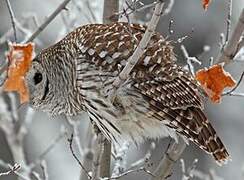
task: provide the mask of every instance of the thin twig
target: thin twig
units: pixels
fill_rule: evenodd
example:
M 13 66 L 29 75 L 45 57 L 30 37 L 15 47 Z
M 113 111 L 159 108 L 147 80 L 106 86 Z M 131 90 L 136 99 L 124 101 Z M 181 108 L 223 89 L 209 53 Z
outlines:
M 242 72 L 241 76 L 237 83 L 235 87 L 228 91 L 222 94 L 222 96 L 229 95 L 233 93 L 239 86 L 244 76 L 244 72 Z
M 88 179 L 92 179 L 92 178 L 89 174 L 89 173 L 85 168 L 79 159 L 76 155 L 74 151 L 72 146 L 73 140 L 73 134 L 70 135 L 72 136 L 68 139 L 69 145 L 72 155 L 75 159 L 79 165 L 84 171 L 86 174 L 88 178 Z
M 152 177 L 155 177 L 153 173 L 148 170 L 144 167 L 139 167 L 141 168 L 129 170 L 117 176 L 113 176 L 109 178 L 110 177 L 102 178 L 102 180 L 114 180 L 119 179 L 125 176 L 135 172 L 144 172 Z
M 129 169 L 133 169 L 140 166 L 145 165 L 143 164 L 148 163 L 152 155 L 152 151 L 156 148 L 156 146 L 154 142 L 153 141 L 150 145 L 150 147 L 144 157 L 138 160 L 130 165 Z
M 80 121 L 73 120 L 71 117 L 67 116 L 65 116 L 68 124 L 72 127 L 73 135 L 75 137 L 73 137 L 76 147 L 78 148 L 78 152 L 80 156 L 83 156 L 84 152 L 83 153 L 83 149 L 81 145 L 80 140 L 79 129 Z
M 179 137 L 178 142 L 171 143 L 169 146 L 169 147 L 165 153 L 164 157 L 163 157 L 158 166 L 154 172 L 155 177 L 150 180 L 164 180 L 170 176 L 171 176 L 173 166 L 175 163 L 179 158 L 183 152 L 186 146 L 186 144 L 183 138 L 181 137 Z
M 163 12 L 163 16 L 168 15 L 171 11 L 175 2 L 175 0 L 169 0 L 169 2 L 166 8 Z M 164 0 L 159 0 L 162 1 Z
M 45 160 L 43 160 L 40 165 L 43 173 L 43 178 L 44 180 L 48 180 L 49 179 L 47 169 L 47 164 Z
M 232 9 L 232 0 L 229 0 L 228 3 L 228 9 L 227 24 L 226 34 L 225 38 L 226 36 L 225 43 L 226 45 L 227 41 L 228 43 L 230 31 L 231 27 L 231 23 Z
M 184 45 L 181 45 L 181 49 L 183 53 L 183 54 L 187 61 L 187 65 L 190 73 L 191 73 L 192 76 L 194 76 L 195 72 L 194 68 L 193 63 L 197 63 L 197 64 L 201 65 L 201 62 L 195 57 L 190 57 Z
M 25 176 L 17 171 L 12 171 L 12 173 L 16 175 L 18 178 L 18 179 L 23 180 L 32 180 L 30 178 Z M 10 169 L 8 168 L 13 169 L 13 166 L 7 163 L 0 159 L 0 166 L 6 169 Z
M 224 62 L 226 66 L 227 63 L 228 64 L 233 61 L 233 59 L 235 56 L 238 50 L 238 48 L 241 48 L 239 44 L 240 42 L 240 40 L 244 31 L 244 10 L 243 8 L 237 24 L 234 30 L 230 39 L 221 53 L 221 54 L 217 60 L 217 61 L 215 62 L 220 63 Z
M 9 0 L 5 0 L 7 4 L 8 9 L 10 16 L 13 29 L 14 33 L 14 37 L 16 43 L 17 41 L 17 33 L 15 23 L 15 19 L 13 11 L 10 3 Z
M 20 165 L 16 163 L 17 164 L 15 164 L 11 167 L 12 166 L 8 167 L 11 169 L 5 172 L 0 173 L 0 178 L 2 176 L 6 176 L 16 172 L 19 170 L 20 170 L 21 166 Z
M 115 145 L 113 149 L 114 149 L 114 166 L 112 174 L 112 178 L 114 176 L 117 176 L 124 172 L 126 168 L 126 157 L 127 151 L 129 147 L 129 144 L 126 142 L 124 142 L 122 146 L 118 145 Z
M 124 9 L 116 14 L 112 15 L 113 16 L 119 16 L 121 18 L 123 16 L 128 16 L 133 13 L 142 11 L 148 8 L 150 8 L 154 6 L 158 3 L 160 2 L 158 0 L 157 2 L 153 2 L 149 4 L 141 6 L 140 8 L 131 8 L 131 5 L 130 5 L 125 9 Z M 129 11 L 131 12 L 128 12 Z
M 30 42 L 34 40 L 47 26 L 64 8 L 65 10 L 66 5 L 72 0 L 64 0 L 52 14 L 47 18 L 45 22 L 43 22 L 43 24 L 39 26 L 39 28 L 28 38 L 26 42 Z
M 182 179 L 180 180 L 189 180 L 194 177 L 193 171 L 196 169 L 196 166 L 198 162 L 198 159 L 196 159 L 192 162 L 191 166 L 186 169 L 185 163 L 183 159 L 180 159 L 180 161 L 182 169 Z
M 155 31 L 157 25 L 161 16 L 164 4 L 163 1 L 159 1 L 159 2 L 156 6 L 151 20 L 148 25 L 148 27 L 146 31 L 136 49 L 133 54 L 128 60 L 128 61 L 126 65 L 120 73 L 119 75 L 114 81 L 112 85 L 113 85 L 113 89 L 111 90 L 109 95 L 113 98 L 116 93 L 117 89 L 127 80 L 129 75 L 131 71 L 134 67 L 144 52 L 151 38 L 151 37 Z
M 171 35 L 175 32 L 174 31 L 172 28 L 174 21 L 171 19 L 169 22 L 168 31 L 169 35 Z
M 233 92 L 227 95 L 229 96 L 233 96 L 240 97 L 244 97 L 244 93 Z
M 31 173 L 31 177 L 35 178 L 37 180 L 42 180 L 41 175 L 40 177 L 40 173 L 39 175 L 36 171 L 32 171 Z

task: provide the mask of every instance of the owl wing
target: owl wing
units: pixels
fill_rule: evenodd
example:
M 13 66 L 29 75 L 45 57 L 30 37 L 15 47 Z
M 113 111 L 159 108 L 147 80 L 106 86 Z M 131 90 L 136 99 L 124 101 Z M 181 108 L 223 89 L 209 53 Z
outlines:
M 151 73 L 147 73 L 144 78 L 137 79 L 134 85 L 137 90 L 143 95 L 150 105 L 151 115 L 164 123 L 189 139 L 207 152 L 213 155 L 216 160 L 221 163 L 227 159 L 229 155 L 223 144 L 205 115 L 202 110 L 203 108 L 202 98 L 200 94 L 201 90 L 196 81 L 185 71 L 180 67 L 173 63 L 166 64 L 167 65 L 153 69 Z

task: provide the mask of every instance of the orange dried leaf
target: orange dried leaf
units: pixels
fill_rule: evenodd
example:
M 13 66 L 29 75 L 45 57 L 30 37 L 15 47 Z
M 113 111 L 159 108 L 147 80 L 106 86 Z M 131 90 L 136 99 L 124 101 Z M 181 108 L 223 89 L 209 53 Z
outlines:
M 235 81 L 229 73 L 224 70 L 222 65 L 214 65 L 207 69 L 202 69 L 197 72 L 195 77 L 200 83 L 203 88 L 212 101 L 212 102 L 217 103 L 219 103 L 221 99 L 221 95 L 225 87 L 231 87 L 235 86 L 236 82 Z
M 204 10 L 207 10 L 208 7 L 211 1 L 212 0 L 202 0 L 202 3 Z
M 23 44 L 15 44 L 9 43 L 9 50 L 6 55 L 10 65 L 9 64 L 8 71 L 8 76 L 4 84 L 4 91 L 16 91 L 19 93 L 20 97 L 20 102 L 23 103 L 28 101 L 29 99 L 29 94 L 24 77 L 27 72 L 29 69 L 34 53 L 34 45 L 33 43 Z

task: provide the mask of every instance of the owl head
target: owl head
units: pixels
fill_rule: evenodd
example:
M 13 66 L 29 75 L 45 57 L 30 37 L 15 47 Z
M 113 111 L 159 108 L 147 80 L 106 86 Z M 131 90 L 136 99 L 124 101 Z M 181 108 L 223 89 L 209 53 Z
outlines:
M 35 109 L 46 111 L 48 111 L 48 109 L 51 105 L 53 100 L 52 99 L 53 95 L 52 94 L 54 93 L 51 88 L 50 79 L 50 77 L 48 77 L 48 73 L 46 68 L 43 65 L 38 56 L 33 60 L 33 61 L 31 66 L 25 78 L 26 80 L 29 91 L 29 102 L 31 106 Z
M 43 51 L 34 58 L 31 66 L 26 76 L 27 85 L 29 89 L 30 99 L 30 105 L 35 109 L 44 111 L 49 113 L 52 115 L 65 114 L 70 115 L 74 115 L 78 114 L 81 110 L 82 104 L 74 106 L 74 104 L 77 104 L 80 99 L 79 92 L 76 87 L 75 66 L 72 62 L 74 60 L 65 54 L 65 51 L 53 51 L 53 48 L 50 48 Z

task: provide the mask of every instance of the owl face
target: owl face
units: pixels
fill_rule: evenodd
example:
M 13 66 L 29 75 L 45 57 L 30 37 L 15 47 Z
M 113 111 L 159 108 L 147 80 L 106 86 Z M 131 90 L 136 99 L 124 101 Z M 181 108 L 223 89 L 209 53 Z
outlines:
M 38 109 L 43 109 L 44 107 L 45 101 L 47 98 L 50 92 L 49 91 L 49 81 L 47 77 L 47 72 L 46 74 L 45 68 L 43 68 L 42 64 L 41 64 L 37 61 L 33 60 L 31 67 L 26 76 L 27 85 L 29 90 L 30 100 L 30 104 L 33 108 Z
M 45 51 L 35 57 L 29 70 L 25 78 L 28 86 L 30 99 L 29 100 L 30 106 L 37 110 L 40 110 L 48 113 L 53 116 L 61 114 L 74 115 L 79 114 L 82 110 L 81 95 L 77 89 L 75 85 L 75 74 L 73 73 L 75 68 L 71 62 L 73 61 L 63 58 L 62 53 L 58 53 L 58 55 L 54 53 L 50 56 L 46 56 Z M 64 63 L 69 61 L 70 65 Z

